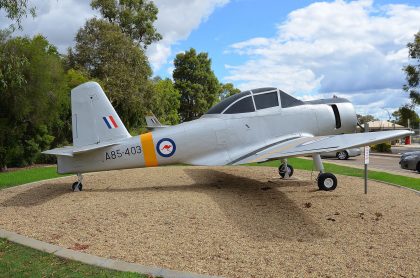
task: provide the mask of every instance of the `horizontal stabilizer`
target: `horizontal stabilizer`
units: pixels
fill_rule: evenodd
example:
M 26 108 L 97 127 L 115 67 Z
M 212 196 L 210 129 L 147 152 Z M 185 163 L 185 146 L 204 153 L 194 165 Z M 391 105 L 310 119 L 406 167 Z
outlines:
M 44 154 L 48 154 L 60 156 L 72 156 L 83 153 L 103 148 L 111 146 L 118 144 L 119 143 L 113 142 L 105 142 L 107 143 L 103 143 L 88 145 L 79 147 L 67 146 L 69 147 L 57 148 L 53 149 L 42 152 Z
M 159 128 L 165 128 L 169 126 L 167 125 L 162 125 L 155 115 L 151 114 L 153 115 L 147 116 L 145 116 L 146 123 L 147 125 L 146 127 L 150 130 L 156 129 Z

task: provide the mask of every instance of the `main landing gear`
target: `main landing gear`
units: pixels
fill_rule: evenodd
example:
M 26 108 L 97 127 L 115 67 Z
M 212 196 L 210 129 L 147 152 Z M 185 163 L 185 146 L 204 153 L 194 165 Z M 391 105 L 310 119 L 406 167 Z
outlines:
M 78 177 L 78 181 L 73 183 L 72 186 L 72 190 L 75 192 L 82 191 L 83 187 L 82 183 L 83 179 L 83 177 L 81 173 L 78 173 L 77 176 Z
M 317 179 L 318 186 L 320 190 L 329 191 L 330 191 L 334 190 L 337 186 L 337 178 L 331 173 L 324 173 L 324 169 L 321 158 L 319 154 L 315 154 L 313 155 L 313 159 L 316 169 L 316 170 L 320 172 Z
M 317 178 L 317 181 L 319 189 L 325 191 L 330 191 L 334 190 L 337 186 L 337 178 L 331 173 L 324 173 L 324 169 L 321 158 L 319 154 L 315 154 L 313 155 L 313 159 L 315 166 L 316 170 L 320 172 Z M 279 174 L 281 177 L 286 179 L 292 176 L 294 171 L 293 167 L 291 165 L 287 164 L 287 159 L 283 159 L 278 169 Z

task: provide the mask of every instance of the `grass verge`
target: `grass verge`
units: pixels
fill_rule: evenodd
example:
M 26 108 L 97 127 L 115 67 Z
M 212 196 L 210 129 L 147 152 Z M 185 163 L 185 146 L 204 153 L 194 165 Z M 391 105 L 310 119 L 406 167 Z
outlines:
M 145 278 L 149 276 L 134 273 L 114 271 L 92 266 L 73 261 L 62 259 L 51 254 L 43 252 L 33 249 L 8 241 L 4 239 L 0 239 L 0 277 L 76 277 L 123 277 L 127 278 L 138 277 Z
M 0 173 L 0 189 L 37 181 L 59 177 L 65 176 L 57 173 L 56 166 L 47 166 L 45 167 L 39 167 L 27 169 L 19 170 L 8 172 Z
M 420 191 L 420 179 L 416 178 L 399 175 L 391 174 L 386 172 L 374 171 L 368 170 L 368 178 L 374 180 L 386 182 L 391 183 Z M 364 177 L 364 170 L 356 168 L 333 164 L 324 162 L 324 167 L 326 172 L 330 172 L 336 174 L 358 177 Z M 307 170 L 311 171 L 313 168 L 313 164 L 312 160 L 310 160 L 299 158 L 291 158 L 287 161 L 296 169 Z M 257 163 L 249 164 L 255 166 L 264 166 L 279 167 L 279 161 L 271 161 L 269 162 L 261 163 Z

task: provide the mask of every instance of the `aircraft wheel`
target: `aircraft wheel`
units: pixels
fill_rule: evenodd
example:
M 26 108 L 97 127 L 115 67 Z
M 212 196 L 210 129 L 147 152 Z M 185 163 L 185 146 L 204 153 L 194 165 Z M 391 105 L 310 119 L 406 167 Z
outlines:
M 349 157 L 348 153 L 346 153 L 348 152 L 344 150 L 344 151 L 337 152 L 336 157 L 340 160 L 347 160 Z
M 83 187 L 82 183 L 76 182 L 75 181 L 72 185 L 72 189 L 74 192 L 81 191 L 82 191 Z
M 329 173 L 320 173 L 318 177 L 318 186 L 320 190 L 329 191 L 330 191 L 334 190 L 337 186 L 337 179 L 333 174 Z
M 286 174 L 285 165 L 286 164 L 281 164 L 278 169 L 279 175 L 283 178 L 284 178 Z M 293 167 L 289 164 L 287 164 L 287 171 L 290 178 L 293 175 L 294 171 Z

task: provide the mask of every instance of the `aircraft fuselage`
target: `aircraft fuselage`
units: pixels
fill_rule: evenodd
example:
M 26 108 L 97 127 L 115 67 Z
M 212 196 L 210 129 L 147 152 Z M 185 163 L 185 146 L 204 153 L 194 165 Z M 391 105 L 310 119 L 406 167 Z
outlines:
M 135 136 L 119 141 L 114 145 L 74 156 L 58 156 L 58 173 L 81 173 L 130 168 L 149 167 L 182 163 L 196 165 L 224 165 L 229 164 L 240 158 L 243 154 L 257 151 L 261 147 L 304 134 L 309 134 L 314 136 L 350 133 L 355 132 L 357 121 L 353 104 L 343 99 L 334 98 L 326 100 L 307 102 L 300 105 L 285 108 L 278 106 L 247 113 L 231 114 L 206 114 L 198 119 L 177 125 L 155 130 L 146 134 Z

